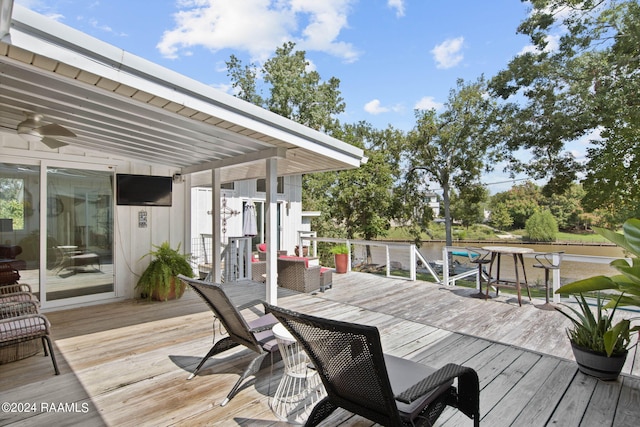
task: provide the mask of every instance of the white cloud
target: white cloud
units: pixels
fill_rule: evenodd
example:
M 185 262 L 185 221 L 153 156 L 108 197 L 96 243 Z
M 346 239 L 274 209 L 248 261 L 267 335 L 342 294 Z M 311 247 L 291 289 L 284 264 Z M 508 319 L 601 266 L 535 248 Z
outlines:
M 415 104 L 415 105 L 414 109 L 423 110 L 428 110 L 433 109 L 438 110 L 442 108 L 444 104 L 442 103 L 436 102 L 434 98 L 430 96 L 426 96 L 422 98 Z
M 382 106 L 380 100 L 376 99 L 373 100 L 365 104 L 364 109 L 367 112 L 371 114 L 376 115 L 390 111 L 390 109 Z
M 396 15 L 397 17 L 401 17 L 405 15 L 405 0 L 387 0 L 387 6 L 391 8 L 396 10 Z
M 404 107 L 400 104 L 395 105 L 390 107 L 384 106 L 382 105 L 381 101 L 377 99 L 374 99 L 365 104 L 364 109 L 367 113 L 374 115 L 390 112 L 402 113 L 404 111 Z
M 544 38 L 547 43 L 543 51 L 546 52 L 552 52 L 556 51 L 559 47 L 559 43 L 560 35 L 549 35 Z M 527 53 L 536 53 L 541 51 L 535 46 L 533 45 L 527 45 L 520 51 L 518 55 L 521 55 Z
M 444 69 L 452 68 L 460 63 L 463 59 L 462 53 L 460 53 L 463 47 L 464 38 L 462 36 L 452 39 L 446 39 L 443 43 L 436 45 L 431 52 L 433 55 L 436 62 L 437 68 Z
M 338 40 L 341 30 L 348 27 L 347 18 L 351 10 L 351 3 L 355 0 L 274 0 L 180 0 L 177 5 L 181 10 L 174 15 L 175 28 L 165 31 L 157 47 L 164 56 L 174 58 L 182 55 L 183 51 L 199 46 L 215 51 L 228 48 L 246 51 L 250 54 L 253 60 L 261 61 L 269 57 L 277 47 L 288 41 L 294 41 L 298 49 L 321 51 L 341 58 L 348 62 L 356 61 L 359 54 L 350 43 L 343 42 Z

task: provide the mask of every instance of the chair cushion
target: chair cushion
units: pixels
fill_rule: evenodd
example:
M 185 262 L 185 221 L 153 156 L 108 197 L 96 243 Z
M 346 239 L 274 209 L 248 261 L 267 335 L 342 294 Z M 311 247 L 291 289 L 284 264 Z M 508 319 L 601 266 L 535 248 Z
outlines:
M 261 243 L 263 244 L 258 244 L 258 250 L 262 252 L 266 252 L 266 243 Z
M 260 332 L 256 332 L 254 335 L 265 351 L 271 352 L 278 351 L 277 342 L 271 328 L 265 330 Z M 264 327 L 275 324 L 279 323 L 277 319 L 270 313 L 248 322 L 249 327 L 252 329 Z
M 384 357 L 393 393 L 395 395 L 399 394 L 437 370 L 427 366 L 413 361 L 385 354 Z M 453 383 L 453 379 L 446 383 L 426 394 L 422 397 L 409 404 L 396 401 L 397 406 L 402 416 L 408 419 L 413 419 L 427 406 L 440 395 L 449 389 Z

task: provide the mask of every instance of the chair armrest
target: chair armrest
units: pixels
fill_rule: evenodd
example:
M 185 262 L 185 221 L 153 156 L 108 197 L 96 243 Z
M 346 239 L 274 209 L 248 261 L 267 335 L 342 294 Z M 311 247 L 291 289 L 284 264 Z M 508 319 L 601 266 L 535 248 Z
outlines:
M 32 293 L 32 290 L 29 284 L 10 284 L 8 285 L 0 285 L 0 296 L 7 294 L 14 293 L 25 292 Z
M 44 335 L 49 335 L 49 330 L 50 324 L 48 320 L 44 315 L 38 314 L 28 314 L 20 316 L 4 319 L 0 319 L 0 342 L 9 342 L 22 341 L 34 337 L 40 337 Z
M 37 302 L 33 301 L 14 301 L 12 302 L 6 302 L 0 303 L 0 319 L 6 319 L 18 317 L 23 315 L 32 314 L 39 314 L 39 306 Z
M 274 322 L 276 323 L 272 323 L 254 328 L 252 328 L 249 330 L 253 333 L 264 332 L 262 331 L 270 330 L 277 324 L 280 322 Z
M 453 379 L 458 378 L 458 408 L 464 413 L 471 418 L 477 418 L 479 414 L 479 380 L 476 371 L 471 368 L 453 364 L 448 364 L 394 397 L 396 400 L 408 404 L 412 402 L 428 392 L 448 382 Z
M 0 303 L 12 302 L 25 301 L 38 301 L 36 297 L 32 294 L 28 292 L 16 292 L 14 293 L 0 294 Z

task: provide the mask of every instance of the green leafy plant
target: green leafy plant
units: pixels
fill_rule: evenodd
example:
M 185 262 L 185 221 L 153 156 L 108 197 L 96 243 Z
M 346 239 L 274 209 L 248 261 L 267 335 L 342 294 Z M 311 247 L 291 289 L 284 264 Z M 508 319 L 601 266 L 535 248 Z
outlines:
M 571 342 L 576 345 L 609 356 L 623 354 L 630 346 L 631 342 L 630 333 L 638 330 L 638 327 L 630 328 L 630 320 L 624 318 L 614 325 L 613 320 L 621 295 L 613 300 L 614 306 L 608 311 L 604 306 L 605 300 L 599 292 L 596 299 L 595 316 L 585 297 L 581 294 L 575 297 L 580 310 L 562 304 L 574 314 L 571 315 L 561 309 L 557 309 L 571 321 L 573 326 L 567 329 L 567 334 Z
M 164 242 L 160 246 L 154 245 L 155 250 L 151 251 L 143 256 L 141 260 L 147 256 L 151 256 L 152 260 L 139 279 L 136 286 L 149 300 L 155 295 L 158 299 L 166 301 L 170 292 L 172 283 L 174 284 L 176 296 L 180 297 L 184 290 L 184 286 L 181 282 L 176 282 L 175 277 L 180 274 L 190 277 L 194 277 L 193 271 L 188 261 L 190 255 L 180 253 L 180 243 L 176 249 L 172 249 L 168 242 Z
M 632 218 L 626 221 L 623 226 L 623 234 L 601 228 L 595 228 L 596 232 L 627 251 L 632 256 L 629 261 L 625 259 L 616 259 L 609 264 L 621 274 L 609 277 L 601 275 L 588 278 L 567 284 L 559 288 L 555 293 L 562 294 L 577 294 L 596 291 L 609 291 L 619 295 L 619 299 L 611 299 L 604 308 L 611 308 L 615 305 L 640 307 L 640 219 Z
M 339 244 L 330 249 L 330 253 L 335 255 L 338 254 L 347 254 L 349 253 L 348 248 L 346 244 Z

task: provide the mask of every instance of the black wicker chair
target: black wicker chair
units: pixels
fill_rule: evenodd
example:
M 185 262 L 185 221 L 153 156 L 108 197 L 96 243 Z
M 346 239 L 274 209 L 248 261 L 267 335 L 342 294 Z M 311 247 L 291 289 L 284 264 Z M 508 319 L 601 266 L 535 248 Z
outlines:
M 240 312 L 242 308 L 256 305 L 258 301 L 247 304 L 243 307 L 235 307 L 231 302 L 220 285 L 186 277 L 179 274 L 178 278 L 193 289 L 208 305 L 227 332 L 228 336 L 218 340 L 200 362 L 188 379 L 192 379 L 210 357 L 239 345 L 243 345 L 257 354 L 220 405 L 224 407 L 235 395 L 244 380 L 258 371 L 265 356 L 278 351 L 277 343 L 271 329 L 277 322 L 274 316 L 269 314 L 262 316 L 255 320 L 247 322 Z M 215 338 L 215 324 L 214 326 L 214 340 Z
M 479 387 L 478 376 L 473 369 L 451 364 L 437 370 L 415 362 L 385 354 L 382 350 L 379 332 L 376 327 L 331 320 L 298 313 L 264 303 L 266 311 L 271 313 L 287 328 L 303 347 L 318 371 L 328 395 L 315 406 L 305 426 L 316 426 L 339 407 L 385 426 L 430 425 L 438 418 L 447 405 L 457 408 L 473 420 L 475 426 L 479 426 Z M 453 386 L 454 378 L 458 378 L 457 388 Z

